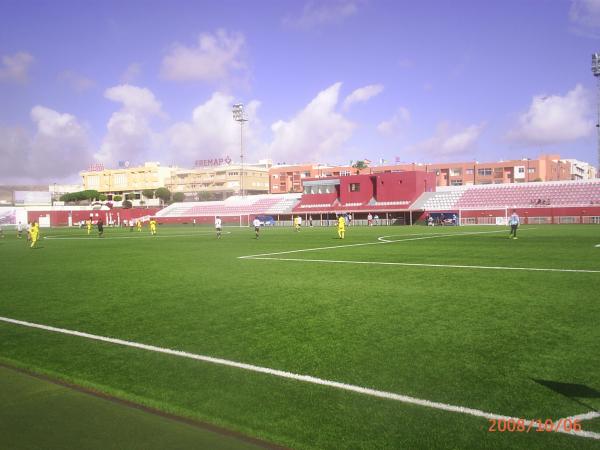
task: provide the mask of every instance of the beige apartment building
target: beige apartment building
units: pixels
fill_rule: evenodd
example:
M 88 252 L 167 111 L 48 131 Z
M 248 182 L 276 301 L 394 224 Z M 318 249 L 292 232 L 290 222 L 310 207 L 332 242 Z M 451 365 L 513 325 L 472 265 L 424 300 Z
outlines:
M 348 166 L 329 166 L 316 164 L 273 166 L 269 171 L 270 193 L 302 192 L 302 179 L 307 178 L 336 177 L 356 174 L 410 171 L 416 170 L 436 173 L 436 186 L 482 184 L 518 183 L 540 181 L 579 180 L 596 178 L 596 169 L 590 164 L 572 159 L 561 159 L 559 155 L 541 155 L 536 159 L 526 159 L 491 162 L 479 162 L 475 161 L 451 163 L 402 163 L 390 165 L 378 165 L 359 170 Z
M 112 169 L 105 169 L 100 166 L 97 170 L 81 171 L 83 190 L 96 190 L 107 195 L 108 199 L 112 200 L 113 196 L 129 194 L 132 199 L 142 199 L 142 190 L 165 187 L 173 193 L 182 192 L 190 199 L 223 199 L 235 194 L 263 194 L 269 192 L 268 170 L 270 162 L 263 162 L 256 164 L 245 164 L 242 171 L 241 165 L 230 164 L 212 165 L 188 169 L 173 167 L 162 167 L 158 162 L 146 162 L 143 166 Z
M 197 167 L 190 169 L 174 169 L 166 186 L 173 192 L 182 192 L 188 197 L 195 197 L 199 199 L 221 200 L 233 195 L 247 194 L 248 195 L 269 193 L 269 164 L 245 164 L 242 171 L 242 165 L 224 165 L 212 167 Z
M 139 199 L 143 190 L 148 189 L 156 189 L 162 187 L 167 187 L 167 184 L 171 178 L 171 174 L 174 169 L 169 167 L 161 167 L 160 163 L 156 162 L 146 162 L 143 166 L 112 169 L 90 170 L 81 172 L 83 188 L 85 190 L 96 190 L 107 195 L 108 199 L 111 200 L 113 195 L 133 194 L 134 197 Z

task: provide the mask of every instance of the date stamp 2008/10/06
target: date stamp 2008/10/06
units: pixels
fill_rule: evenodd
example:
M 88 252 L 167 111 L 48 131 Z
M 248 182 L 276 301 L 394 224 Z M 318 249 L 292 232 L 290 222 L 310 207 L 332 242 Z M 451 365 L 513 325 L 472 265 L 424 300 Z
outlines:
M 578 419 L 564 418 L 555 420 L 549 419 L 537 419 L 529 420 L 508 418 L 510 419 L 488 419 L 490 425 L 487 432 L 524 432 L 528 433 L 532 431 L 539 432 L 576 432 L 582 430 L 581 425 Z

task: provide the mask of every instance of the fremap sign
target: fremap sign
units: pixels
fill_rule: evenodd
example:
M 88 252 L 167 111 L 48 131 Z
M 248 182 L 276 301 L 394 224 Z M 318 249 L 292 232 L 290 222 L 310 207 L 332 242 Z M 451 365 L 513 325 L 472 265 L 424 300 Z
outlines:
M 231 164 L 232 160 L 229 156 L 224 157 L 226 158 L 213 158 L 196 160 L 195 163 L 195 167 L 212 167 Z

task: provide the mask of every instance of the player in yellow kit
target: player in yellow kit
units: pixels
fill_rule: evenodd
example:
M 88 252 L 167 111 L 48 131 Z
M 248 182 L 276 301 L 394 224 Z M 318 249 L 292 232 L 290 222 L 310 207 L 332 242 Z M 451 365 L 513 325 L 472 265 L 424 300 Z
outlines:
M 340 215 L 338 218 L 338 235 L 340 239 L 344 239 L 345 235 L 345 220 L 343 215 Z
M 35 222 L 33 222 L 31 226 L 30 231 L 31 243 L 30 248 L 34 248 L 36 244 L 39 237 L 39 225 Z
M 149 223 L 151 235 L 156 235 L 156 220 L 153 218 L 152 217 Z
M 140 220 L 138 219 L 136 223 L 137 231 L 140 232 L 141 232 L 142 226 L 142 224 Z
M 86 221 L 87 231 L 88 236 L 91 232 L 92 226 L 92 220 L 90 219 L 89 219 Z

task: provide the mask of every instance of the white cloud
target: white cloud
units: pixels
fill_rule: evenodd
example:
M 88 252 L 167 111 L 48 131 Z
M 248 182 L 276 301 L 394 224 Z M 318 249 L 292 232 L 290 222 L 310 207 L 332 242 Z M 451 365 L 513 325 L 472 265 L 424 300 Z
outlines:
M 160 149 L 161 137 L 150 128 L 150 120 L 156 116 L 164 116 L 161 110 L 161 104 L 155 99 L 154 95 L 150 90 L 130 85 L 119 85 L 106 90 L 104 95 L 108 99 L 122 104 L 121 109 L 112 114 L 107 125 L 107 133 L 104 138 L 99 152 L 94 156 L 101 161 L 107 163 L 114 163 L 119 160 L 129 160 L 136 163 L 141 163 Z
M 420 142 L 413 146 L 406 149 L 406 153 L 413 153 L 430 157 L 443 159 L 449 157 L 461 154 L 474 149 L 480 136 L 486 124 L 471 125 L 463 129 L 459 129 L 448 122 L 441 122 L 437 127 L 433 136 Z
M 123 104 L 123 110 L 127 112 L 134 113 L 146 116 L 157 115 L 161 115 L 161 104 L 156 99 L 153 93 L 148 89 L 126 84 L 108 88 L 105 92 L 105 97 L 110 100 Z
M 381 133 L 385 135 L 392 135 L 401 132 L 406 125 L 410 122 L 411 118 L 410 113 L 408 109 L 404 107 L 400 107 L 397 111 L 389 120 L 383 121 L 377 125 L 377 130 Z
M 131 83 L 139 77 L 141 73 L 141 64 L 133 62 L 129 65 L 123 73 L 120 78 L 121 82 L 126 83 Z
M 197 46 L 187 47 L 179 43 L 175 43 L 168 54 L 163 58 L 161 71 L 161 75 L 166 79 L 176 81 L 204 81 L 213 82 L 228 78 L 233 74 L 246 68 L 242 55 L 245 44 L 245 39 L 242 33 L 233 32 L 229 33 L 225 30 L 219 29 L 215 34 L 203 33 L 199 35 Z
M 594 38 L 600 37 L 600 0 L 572 0 L 571 6 L 569 12 L 569 19 L 571 23 L 571 29 L 574 33 Z
M 508 133 L 508 138 L 515 142 L 527 145 L 548 145 L 571 141 L 590 135 L 595 127 L 590 114 L 590 100 L 591 94 L 584 89 L 580 84 L 563 96 L 556 95 L 546 96 L 534 96 L 528 111 L 520 115 L 518 125 Z
M 28 81 L 28 71 L 34 60 L 33 56 L 25 52 L 19 52 L 13 55 L 6 55 L 2 57 L 2 63 L 0 67 L 0 80 L 11 81 L 20 83 L 24 83 Z
M 326 2 L 314 1 L 308 1 L 304 6 L 300 16 L 294 16 L 288 15 L 283 20 L 283 24 L 292 28 L 305 29 L 309 29 L 323 25 L 340 23 L 357 13 L 363 1 L 359 0 L 331 0 Z
M 352 135 L 355 125 L 335 110 L 339 102 L 339 93 L 342 83 L 336 83 L 318 94 L 310 103 L 289 121 L 278 120 L 271 125 L 272 138 L 266 141 L 260 139 L 261 123 L 257 113 L 261 103 L 255 100 L 245 104 L 249 120 L 244 126 L 244 156 L 249 160 L 268 156 L 280 161 L 294 162 L 320 160 L 337 157 L 343 145 Z M 194 109 L 191 120 L 175 124 L 168 130 L 166 139 L 172 156 L 172 160 L 183 165 L 190 165 L 194 160 L 215 157 L 229 156 L 235 161 L 239 161 L 240 141 L 240 125 L 233 120 L 231 109 L 235 101 L 234 97 L 216 91 L 209 100 Z
M 240 153 L 240 125 L 232 119 L 232 105 L 236 102 L 233 97 L 216 91 L 209 100 L 195 108 L 192 115 L 191 121 L 177 123 L 170 128 L 167 133 L 168 146 L 171 153 L 172 160 L 185 166 L 191 166 L 195 160 L 229 156 L 232 160 L 238 162 Z M 260 126 L 260 121 L 257 116 L 257 111 L 261 103 L 255 100 L 248 102 L 244 107 L 249 120 L 244 124 L 244 154 L 245 160 L 252 160 L 252 155 L 259 156 L 256 151 L 260 144 L 257 139 L 256 131 Z
M 91 162 L 91 149 L 86 130 L 79 123 L 75 117 L 69 114 L 63 114 L 42 106 L 35 106 L 31 112 L 31 117 L 37 126 L 37 132 L 32 143 L 32 152 L 30 160 L 32 167 L 31 171 L 39 175 L 48 173 L 58 176 L 68 175 L 83 169 Z
M 0 177 L 4 180 L 29 176 L 29 166 L 28 162 L 31 151 L 31 139 L 23 128 L 17 127 L 0 127 Z
M 338 156 L 336 153 L 341 151 L 343 144 L 349 140 L 352 135 L 355 125 L 340 114 L 335 111 L 338 101 L 341 83 L 336 83 L 318 94 L 312 101 L 289 122 L 281 120 L 274 123 L 271 127 L 274 136 L 270 146 L 270 156 L 278 161 L 296 162 L 315 161 L 322 161 Z
M 92 161 L 92 151 L 87 131 L 73 115 L 58 112 L 39 105 L 32 108 L 30 115 L 36 127 L 34 135 L 30 136 L 22 128 L 0 128 L 0 160 L 9 162 L 5 164 L 0 164 L 0 175 L 6 179 L 22 180 L 27 179 L 40 181 L 58 180 L 70 176 L 74 176 Z
M 77 92 L 83 92 L 94 87 L 96 84 L 94 81 L 84 76 L 72 71 L 68 70 L 63 72 L 59 75 L 60 80 L 66 83 L 73 89 Z
M 343 109 L 346 110 L 354 103 L 365 102 L 374 97 L 380 94 L 383 90 L 384 86 L 380 84 L 375 84 L 373 85 L 369 85 L 355 90 L 349 95 L 345 99 L 343 103 Z

